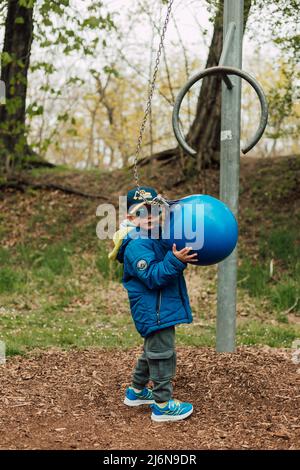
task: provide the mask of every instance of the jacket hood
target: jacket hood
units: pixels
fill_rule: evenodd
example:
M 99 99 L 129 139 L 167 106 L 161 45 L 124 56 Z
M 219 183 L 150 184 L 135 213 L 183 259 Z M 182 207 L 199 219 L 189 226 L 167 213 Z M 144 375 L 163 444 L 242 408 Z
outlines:
M 113 237 L 114 247 L 112 251 L 108 254 L 108 258 L 112 260 L 114 260 L 118 259 L 118 261 L 123 262 L 124 258 L 124 252 L 127 245 L 131 239 L 130 235 L 129 234 L 135 227 L 134 225 L 127 220 L 124 220 L 120 225 L 120 229 L 115 233 Z
M 124 256 L 125 250 L 128 244 L 132 239 L 129 234 L 123 240 L 118 251 L 116 258 L 120 263 L 123 263 L 124 261 Z

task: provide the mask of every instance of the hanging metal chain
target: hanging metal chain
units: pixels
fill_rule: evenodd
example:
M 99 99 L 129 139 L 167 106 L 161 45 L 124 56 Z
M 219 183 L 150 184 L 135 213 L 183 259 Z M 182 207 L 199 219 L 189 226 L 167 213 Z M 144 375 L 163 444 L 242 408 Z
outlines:
M 134 176 L 136 184 L 137 189 L 141 198 L 149 205 L 149 201 L 145 199 L 142 193 L 140 193 L 140 188 L 138 170 L 137 163 L 138 165 L 138 158 L 140 153 L 144 131 L 148 116 L 151 108 L 151 104 L 157 76 L 161 53 L 162 52 L 165 35 L 170 17 L 172 5 L 175 0 L 169 0 L 166 17 L 160 38 L 160 42 L 156 57 L 154 70 L 152 78 L 149 89 L 147 103 L 142 122 L 140 127 L 138 140 L 135 153 L 134 164 Z M 150 203 L 155 204 L 159 203 L 159 199 L 163 199 L 161 196 L 154 199 Z

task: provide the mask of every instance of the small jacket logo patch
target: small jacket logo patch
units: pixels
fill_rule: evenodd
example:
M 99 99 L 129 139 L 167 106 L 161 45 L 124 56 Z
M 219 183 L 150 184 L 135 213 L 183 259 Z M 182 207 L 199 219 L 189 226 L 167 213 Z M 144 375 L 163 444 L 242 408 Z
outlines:
M 145 270 L 147 268 L 148 264 L 146 260 L 142 259 L 138 261 L 137 264 L 137 269 L 140 270 Z

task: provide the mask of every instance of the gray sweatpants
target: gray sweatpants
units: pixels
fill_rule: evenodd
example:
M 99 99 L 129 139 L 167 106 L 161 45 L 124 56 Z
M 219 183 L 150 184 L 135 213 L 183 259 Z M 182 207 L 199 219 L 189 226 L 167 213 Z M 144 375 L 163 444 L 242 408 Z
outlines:
M 155 401 L 159 403 L 167 401 L 171 399 L 173 390 L 171 380 L 174 376 L 176 371 L 175 333 L 175 327 L 173 326 L 154 332 L 144 339 L 144 349 L 143 353 L 138 360 L 133 375 L 132 384 L 134 388 L 143 389 L 151 378 L 153 383 L 153 396 Z

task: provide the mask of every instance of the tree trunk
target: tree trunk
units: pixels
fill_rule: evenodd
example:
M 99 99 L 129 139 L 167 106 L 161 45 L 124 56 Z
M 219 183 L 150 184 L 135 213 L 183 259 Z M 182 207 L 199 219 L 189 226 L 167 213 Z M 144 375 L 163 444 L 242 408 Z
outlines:
M 189 174 L 195 171 L 195 164 L 198 171 L 203 167 L 211 167 L 219 164 L 220 148 L 221 108 L 221 77 L 218 75 L 215 76 L 205 77 L 202 81 L 201 87 L 197 103 L 195 118 L 186 136 L 186 140 L 192 148 L 197 150 L 196 160 L 187 155 L 185 158 L 186 163 L 185 168 L 185 173 Z M 209 68 L 218 65 L 222 50 L 223 36 L 223 2 L 221 2 L 218 8 L 214 22 L 214 28 L 213 35 L 205 68 Z
M 193 149 L 197 150 L 197 155 L 195 159 L 183 153 L 183 159 L 181 154 L 183 152 L 179 146 L 155 154 L 151 160 L 165 161 L 179 161 L 183 170 L 183 174 L 187 176 L 201 170 L 201 168 L 208 167 L 219 166 L 220 152 L 221 107 L 221 80 L 220 76 L 210 76 L 203 79 L 197 103 L 195 118 L 186 136 L 186 140 Z M 223 39 L 223 0 L 220 0 L 214 22 L 214 28 L 213 35 L 205 68 L 209 68 L 218 65 L 222 51 Z M 251 5 L 251 0 L 245 0 L 244 15 L 244 29 L 247 21 Z M 142 163 L 148 162 L 148 159 Z
M 32 153 L 27 143 L 25 120 L 26 99 L 27 87 L 27 77 L 30 60 L 30 56 L 33 33 L 33 8 L 22 7 L 19 0 L 8 0 L 7 5 L 7 13 L 5 25 L 5 34 L 2 58 L 1 79 L 5 83 L 6 89 L 6 105 L 0 107 L 0 163 L 2 167 L 5 166 L 8 173 L 17 164 L 21 164 L 26 157 Z

